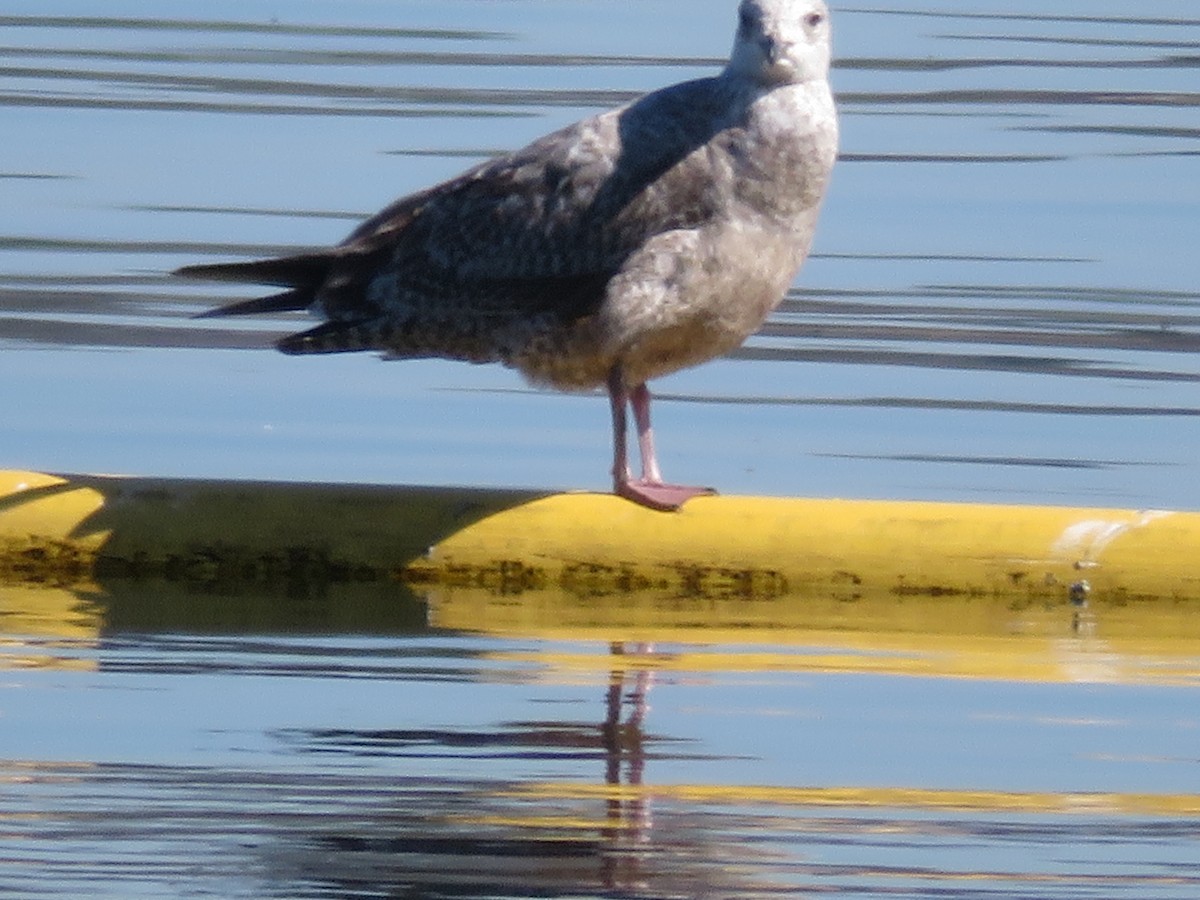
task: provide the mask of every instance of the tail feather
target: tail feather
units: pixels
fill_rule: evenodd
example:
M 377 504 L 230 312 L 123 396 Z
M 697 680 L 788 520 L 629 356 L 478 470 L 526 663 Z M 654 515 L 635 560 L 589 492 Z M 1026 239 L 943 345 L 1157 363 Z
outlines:
M 374 320 L 358 320 L 354 321 L 328 321 L 308 330 L 282 338 L 276 344 L 277 349 L 286 354 L 297 355 L 334 353 L 376 349 L 381 338 L 386 338 L 383 324 Z

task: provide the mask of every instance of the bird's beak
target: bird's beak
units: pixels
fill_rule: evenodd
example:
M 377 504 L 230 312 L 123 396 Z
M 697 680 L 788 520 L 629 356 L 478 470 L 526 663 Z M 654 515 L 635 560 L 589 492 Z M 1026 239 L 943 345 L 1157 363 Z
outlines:
M 770 37 L 763 37 L 760 42 L 765 58 L 769 65 L 773 66 L 777 64 L 783 55 L 783 48 L 779 41 Z
M 795 67 L 790 52 L 791 47 L 789 43 L 775 38 L 763 37 L 760 42 L 768 70 L 777 78 L 787 79 L 791 76 Z

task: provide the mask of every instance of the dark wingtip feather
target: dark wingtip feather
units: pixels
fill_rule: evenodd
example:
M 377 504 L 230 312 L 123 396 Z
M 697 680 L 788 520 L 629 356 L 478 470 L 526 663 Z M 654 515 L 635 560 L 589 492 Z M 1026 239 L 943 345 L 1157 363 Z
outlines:
M 331 255 L 327 252 L 316 253 L 252 261 L 191 265 L 175 270 L 174 275 L 193 279 L 268 284 L 292 288 L 307 287 L 314 288 L 324 281 L 333 262 Z
M 244 315 L 267 314 L 302 310 L 308 308 L 313 300 L 312 291 L 307 289 L 295 289 L 271 296 L 241 301 L 196 314 L 193 318 L 197 319 Z

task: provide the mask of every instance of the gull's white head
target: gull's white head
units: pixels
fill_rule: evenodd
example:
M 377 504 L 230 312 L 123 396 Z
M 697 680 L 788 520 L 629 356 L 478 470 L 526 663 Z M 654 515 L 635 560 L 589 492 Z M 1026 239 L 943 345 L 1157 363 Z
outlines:
M 828 9 L 824 0 L 741 0 L 738 13 L 739 24 L 728 68 L 730 72 L 767 84 L 783 84 L 827 79 L 831 57 L 831 32 Z

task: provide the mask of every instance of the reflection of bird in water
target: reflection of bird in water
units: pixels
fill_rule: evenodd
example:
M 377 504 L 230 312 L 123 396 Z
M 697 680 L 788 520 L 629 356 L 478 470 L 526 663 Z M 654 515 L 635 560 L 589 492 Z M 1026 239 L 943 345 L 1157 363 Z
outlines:
M 653 681 L 653 673 L 646 665 L 654 651 L 654 644 L 635 643 L 628 646 L 618 641 L 609 646 L 613 661 L 606 701 L 606 719 L 603 726 L 603 740 L 607 755 L 606 784 L 621 784 L 620 764 L 623 760 L 628 762 L 628 783 L 636 786 L 642 783 L 645 761 L 645 744 L 644 723 L 648 709 L 647 696 Z M 632 688 L 625 695 L 627 667 L 634 667 Z M 625 705 L 629 705 L 629 715 L 625 722 L 621 723 L 621 713 Z
M 394 202 L 333 248 L 281 259 L 187 267 L 183 275 L 279 285 L 284 293 L 216 309 L 213 316 L 309 309 L 326 320 L 313 329 L 281 339 L 278 348 L 293 355 L 375 349 L 390 358 L 437 357 L 511 365 L 534 382 L 572 391 L 606 386 L 612 402 L 615 492 L 653 508 L 672 509 L 706 489 L 664 484 L 653 444 L 647 380 L 711 359 L 740 345 L 777 305 L 807 255 L 837 146 L 836 114 L 829 86 L 830 28 L 824 0 L 742 0 L 732 57 L 720 75 L 674 85 L 541 138 L 525 148 L 482 164 L 452 180 Z M 626 460 L 626 406 L 632 406 L 642 462 L 642 477 L 633 478 Z
M 606 718 L 601 730 L 606 757 L 605 784 L 616 788 L 624 783 L 636 787 L 642 786 L 646 759 L 644 723 L 648 709 L 647 696 L 653 681 L 653 672 L 648 666 L 649 658 L 654 652 L 654 644 L 613 642 L 610 646 L 612 661 L 606 698 Z M 651 836 L 652 821 L 649 800 L 639 792 L 627 799 L 615 795 L 608 798 L 606 811 L 608 823 L 602 834 L 614 845 L 614 850 L 648 842 Z M 638 854 L 611 852 L 604 856 L 603 882 L 607 887 L 628 886 L 640 879 L 637 870 Z M 632 685 L 626 694 L 627 668 L 633 668 Z M 621 768 L 623 762 L 627 764 L 627 781 L 622 783 Z M 623 723 L 620 716 L 626 704 L 630 707 L 628 716 Z
M 614 642 L 608 646 L 604 713 L 565 720 L 510 721 L 449 728 L 325 729 L 302 736 L 309 753 L 350 755 L 358 764 L 303 770 L 294 786 L 286 775 L 251 788 L 305 798 L 306 809 L 284 819 L 272 803 L 262 803 L 268 869 L 278 881 L 273 894 L 293 896 L 296 884 L 334 896 L 443 897 L 734 897 L 778 895 L 777 885 L 764 890 L 752 864 L 759 852 L 745 842 L 746 812 L 669 801 L 651 817 L 651 789 L 642 785 L 649 752 L 666 766 L 679 759 L 696 759 L 693 747 L 682 756 L 670 747 L 686 738 L 646 731 L 648 696 L 656 671 L 671 659 L 651 644 Z M 497 673 L 488 666 L 476 687 L 483 688 Z M 459 680 L 471 668 L 459 669 L 457 657 L 450 669 Z M 762 816 L 763 829 L 773 827 L 774 817 Z M 604 775 L 594 769 L 603 760 Z

